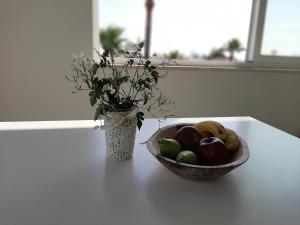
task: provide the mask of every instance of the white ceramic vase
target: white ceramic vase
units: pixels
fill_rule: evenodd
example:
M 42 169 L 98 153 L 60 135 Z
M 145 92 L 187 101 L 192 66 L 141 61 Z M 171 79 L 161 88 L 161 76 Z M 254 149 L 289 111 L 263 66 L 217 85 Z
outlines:
M 132 158 L 133 154 L 135 140 L 136 128 L 137 121 L 135 112 L 112 112 L 108 113 L 104 120 L 105 137 L 106 145 L 107 156 L 109 159 L 120 160 L 127 160 Z

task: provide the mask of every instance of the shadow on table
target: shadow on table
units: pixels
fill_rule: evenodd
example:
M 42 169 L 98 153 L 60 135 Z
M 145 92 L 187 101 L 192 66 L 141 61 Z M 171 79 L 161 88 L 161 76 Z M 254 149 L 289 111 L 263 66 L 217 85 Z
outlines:
M 136 197 L 137 188 L 138 188 L 135 184 L 134 169 L 133 160 L 121 161 L 115 161 L 107 158 L 105 166 L 105 172 L 102 183 L 103 187 L 103 192 L 105 195 L 103 200 L 105 203 L 105 207 L 101 209 L 107 212 L 116 212 L 116 216 L 113 218 L 111 218 L 111 222 L 117 224 L 127 220 L 128 220 L 128 215 L 131 215 L 137 201 L 136 202 L 137 195 Z
M 150 204 L 152 204 L 154 209 L 173 224 L 186 224 L 190 225 L 195 224 L 213 224 L 232 225 L 237 223 L 236 217 L 239 212 L 239 185 L 232 175 L 229 174 L 216 180 L 208 181 L 193 181 L 182 178 L 170 173 L 166 177 L 166 173 L 162 173 L 161 168 L 157 168 L 149 178 L 146 183 L 146 191 Z

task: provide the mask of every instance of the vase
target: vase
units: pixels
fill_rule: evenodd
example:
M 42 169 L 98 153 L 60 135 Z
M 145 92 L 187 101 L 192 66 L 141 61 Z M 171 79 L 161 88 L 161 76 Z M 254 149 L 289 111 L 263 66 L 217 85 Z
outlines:
M 117 160 L 127 160 L 132 158 L 133 154 L 135 139 L 137 119 L 136 118 L 136 114 L 132 111 L 128 112 L 112 112 L 108 113 L 104 119 L 105 138 L 106 144 L 106 148 L 107 158 Z

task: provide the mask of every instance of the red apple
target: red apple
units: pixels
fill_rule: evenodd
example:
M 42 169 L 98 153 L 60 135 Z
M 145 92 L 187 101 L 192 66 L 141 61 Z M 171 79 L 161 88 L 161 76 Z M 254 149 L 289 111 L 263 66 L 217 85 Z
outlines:
M 213 165 L 217 165 L 229 163 L 231 160 L 230 153 L 226 148 L 224 142 L 220 139 L 216 137 L 206 137 L 208 138 L 203 138 L 199 143 L 196 153 L 198 156 L 201 164 L 206 165 L 212 166 Z
M 199 143 L 199 142 L 202 138 L 202 137 L 198 130 L 192 126 L 185 126 L 181 128 L 176 132 L 175 137 L 174 139 L 178 141 L 182 147 L 183 150 L 188 150 L 195 151 Z

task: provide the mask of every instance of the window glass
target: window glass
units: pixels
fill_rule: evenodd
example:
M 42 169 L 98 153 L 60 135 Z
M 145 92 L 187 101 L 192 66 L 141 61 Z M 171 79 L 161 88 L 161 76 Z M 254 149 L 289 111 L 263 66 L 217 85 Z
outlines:
M 264 55 L 293 56 L 300 56 L 300 0 L 268 0 L 267 4 L 265 21 L 263 37 L 261 54 Z
M 151 30 L 150 37 L 150 49 L 149 56 L 158 58 L 185 59 L 231 61 L 244 61 L 247 44 L 252 5 L 252 0 L 179 0 L 154 0 L 154 6 L 152 9 Z M 112 35 L 102 35 L 102 47 L 107 41 L 107 37 L 116 38 L 117 35 L 119 39 L 111 42 L 121 45 L 125 45 L 129 46 L 134 42 L 145 40 L 146 34 L 146 0 L 100 0 L 99 9 L 99 23 L 102 34 L 109 32 L 116 34 Z

